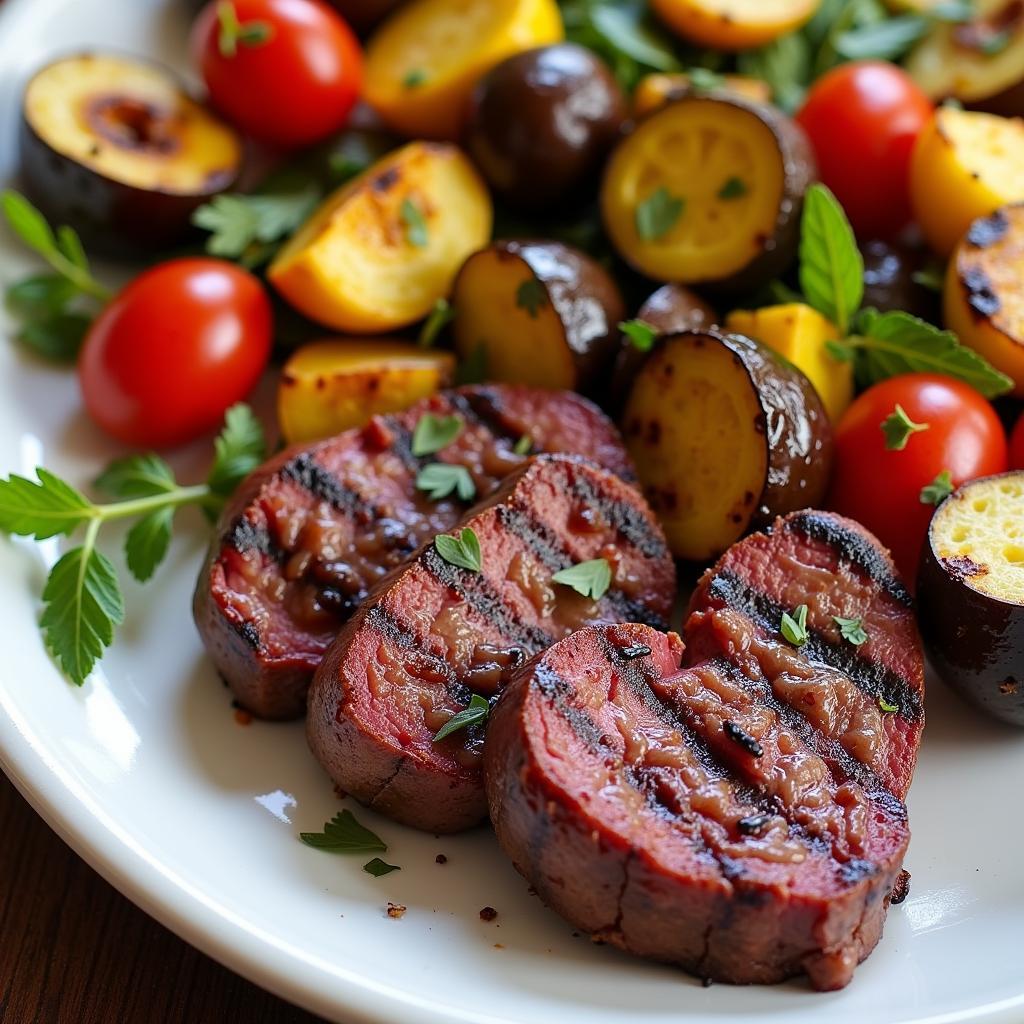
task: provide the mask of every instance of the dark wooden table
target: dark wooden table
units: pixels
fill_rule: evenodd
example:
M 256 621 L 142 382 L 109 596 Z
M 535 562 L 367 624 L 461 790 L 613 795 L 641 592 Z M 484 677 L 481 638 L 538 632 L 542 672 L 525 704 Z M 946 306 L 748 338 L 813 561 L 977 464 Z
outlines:
M 193 949 L 135 907 L 98 876 L 51 831 L 0 772 L 0 1023 L 15 1024 L 222 1024 L 227 1020 L 253 1024 L 315 1024 L 317 1019 L 264 992 Z

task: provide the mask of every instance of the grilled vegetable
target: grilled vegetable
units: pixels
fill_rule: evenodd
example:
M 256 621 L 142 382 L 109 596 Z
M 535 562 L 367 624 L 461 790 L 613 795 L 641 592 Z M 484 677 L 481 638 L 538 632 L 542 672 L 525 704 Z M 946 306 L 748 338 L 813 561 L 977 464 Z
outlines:
M 761 344 L 742 336 L 707 330 L 670 335 L 655 349 L 634 382 L 622 418 L 624 436 L 648 500 L 658 514 L 674 555 L 694 560 L 715 558 L 748 529 L 764 525 L 776 515 L 818 504 L 827 486 L 832 454 L 832 434 L 823 406 L 808 379 Z
M 188 97 L 170 73 L 153 64 L 114 54 L 81 54 L 58 59 L 35 74 L 24 91 L 20 146 L 22 175 L 29 194 L 49 220 L 74 227 L 90 251 L 120 256 L 139 255 L 173 246 L 188 234 L 193 210 L 235 182 L 242 164 L 242 147 L 238 134 Z
M 493 188 L 501 196 L 520 207 L 540 208 L 567 197 L 572 190 L 587 182 L 615 140 L 626 114 L 626 99 L 610 70 L 593 52 L 579 45 L 564 43 L 515 54 L 484 75 L 475 92 L 466 137 L 467 148 Z
M 482 359 L 488 379 L 554 389 L 587 390 L 603 379 L 618 343 L 618 323 L 623 319 L 625 307 L 617 286 L 604 269 L 584 253 L 557 242 L 508 242 L 497 242 L 470 257 L 457 277 L 452 301 L 456 311 L 454 333 L 456 346 L 462 357 Z
M 487 190 L 469 161 L 455 146 L 433 143 L 412 143 L 380 160 L 361 175 L 328 197 L 301 230 L 284 246 L 267 271 L 270 281 L 293 306 L 309 317 L 336 329 L 356 333 L 386 332 L 412 323 L 426 316 L 438 298 L 447 296 L 456 272 L 468 255 L 485 244 L 491 232 L 492 210 Z
M 674 100 L 696 91 L 702 91 L 689 74 L 680 72 L 668 73 L 654 73 L 644 76 L 637 85 L 632 98 L 634 116 L 640 118 Z M 738 75 L 716 76 L 715 87 L 728 93 L 732 93 L 756 103 L 770 103 L 773 99 L 771 86 L 761 79 Z
M 837 328 L 816 310 L 801 302 L 767 307 L 752 311 L 733 311 L 726 320 L 726 329 L 758 340 L 788 360 L 804 373 L 814 386 L 832 422 L 837 422 L 852 400 L 854 387 L 853 364 L 836 359 L 827 349 L 827 342 L 836 340 L 839 335 Z
M 912 52 L 906 62 L 907 70 L 934 101 L 953 99 L 970 108 L 1010 116 L 1024 115 L 1024 18 L 1019 0 L 976 0 L 971 19 L 956 23 L 936 21 L 928 35 Z
M 758 286 L 789 265 L 796 248 L 803 194 L 814 175 L 813 157 L 803 132 L 779 111 L 722 92 L 679 99 L 647 117 L 612 154 L 601 192 L 602 215 L 607 230 L 620 255 L 638 270 L 656 279 L 689 283 L 703 283 L 736 290 Z
M 932 323 L 938 323 L 940 319 L 940 301 L 936 291 L 922 283 L 920 275 L 927 272 L 934 264 L 930 251 L 922 244 L 914 246 L 875 239 L 860 246 L 864 262 L 864 280 L 863 305 L 883 312 L 904 311 Z
M 920 625 L 930 659 L 940 678 L 989 715 L 1016 725 L 1024 725 L 1024 472 L 1018 471 L 970 482 L 959 489 L 941 505 L 933 518 L 919 576 L 918 591 Z
M 995 367 L 1014 379 L 1016 396 L 1024 398 L 1024 305 L 1021 300 L 1022 275 L 1024 271 L 1024 203 L 1002 207 L 991 215 L 976 220 L 957 248 L 949 263 L 944 291 L 944 313 L 947 326 L 957 334 L 961 342 L 975 349 Z
M 283 370 L 278 393 L 278 416 L 283 436 L 288 443 L 315 440 L 363 425 L 374 415 L 400 411 L 451 383 L 455 360 L 450 353 L 426 349 L 404 342 L 373 338 L 316 342 L 303 346 L 290 357 Z
M 942 255 L 950 254 L 976 218 L 985 216 L 1004 204 L 1024 199 L 1024 121 L 943 106 L 920 135 L 915 146 L 911 167 L 911 198 L 915 216 L 931 246 Z
M 742 50 L 761 46 L 793 31 L 810 19 L 820 5 L 820 0 L 652 0 L 652 8 L 666 24 L 686 40 L 698 45 L 723 50 Z
M 562 18 L 555 0 L 413 0 L 392 15 L 371 38 L 366 50 L 365 99 L 391 128 L 411 137 L 457 140 L 463 129 L 471 92 L 482 75 L 509 55 L 563 39 Z

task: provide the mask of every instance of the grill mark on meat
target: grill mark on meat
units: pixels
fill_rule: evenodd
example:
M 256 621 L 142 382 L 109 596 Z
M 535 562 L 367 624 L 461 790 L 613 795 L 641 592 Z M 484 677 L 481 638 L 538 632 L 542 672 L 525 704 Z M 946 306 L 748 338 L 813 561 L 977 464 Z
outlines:
M 864 693 L 876 701 L 881 698 L 898 704 L 900 717 L 912 724 L 919 721 L 924 713 L 921 697 L 905 678 L 901 677 L 879 662 L 861 657 L 851 645 L 836 645 L 809 628 L 807 641 L 800 648 L 802 654 L 811 660 L 844 673 Z M 764 594 L 755 590 L 733 572 L 723 571 L 712 577 L 708 589 L 712 597 L 741 612 L 770 634 L 776 633 L 783 613 L 789 611 Z
M 513 643 L 524 645 L 533 651 L 541 650 L 551 645 L 555 640 L 543 629 L 516 619 L 507 605 L 481 574 L 467 571 L 452 565 L 442 558 L 432 544 L 420 555 L 420 564 L 437 580 L 445 585 L 462 599 L 483 618 L 489 621 Z
M 491 387 L 482 386 L 474 389 L 472 393 L 467 395 L 456 392 L 453 396 L 453 403 L 466 418 L 467 422 L 476 421 L 489 429 L 496 438 L 517 442 L 519 436 L 511 432 L 506 418 L 507 413 L 499 393 Z
M 260 650 L 262 643 L 262 638 L 258 627 L 252 620 L 244 620 L 236 625 L 237 631 L 250 647 L 256 651 Z
M 357 492 L 343 485 L 336 476 L 317 462 L 310 452 L 303 452 L 288 462 L 281 471 L 281 476 L 303 488 L 315 497 L 350 515 L 359 523 L 365 524 L 383 515 L 373 504 Z
M 499 507 L 499 520 L 508 531 L 523 542 L 545 567 L 554 574 L 572 564 L 572 559 L 565 546 L 548 526 L 540 521 L 531 509 L 509 503 Z M 649 609 L 641 602 L 633 600 L 613 585 L 601 600 L 611 605 L 616 619 L 625 622 L 639 622 L 663 631 L 668 629 L 668 623 Z
M 253 523 L 244 513 L 233 524 L 227 534 L 226 543 L 239 553 L 243 554 L 254 552 L 277 559 L 280 554 L 270 535 L 265 523 Z
M 848 884 L 855 884 L 865 879 L 874 877 L 879 874 L 879 868 L 875 863 L 858 858 L 854 858 L 844 863 L 840 869 L 841 878 Z
M 857 568 L 887 594 L 899 603 L 909 608 L 913 608 L 913 599 L 904 585 L 893 573 L 880 549 L 859 533 L 845 527 L 832 516 L 807 510 L 792 514 L 784 520 L 784 527 L 787 531 L 821 543 L 833 550 L 842 560 Z
M 417 474 L 422 467 L 424 459 L 413 454 L 412 449 L 412 433 L 403 427 L 397 417 L 387 417 L 386 422 L 392 437 L 390 450 L 401 462 L 410 475 Z

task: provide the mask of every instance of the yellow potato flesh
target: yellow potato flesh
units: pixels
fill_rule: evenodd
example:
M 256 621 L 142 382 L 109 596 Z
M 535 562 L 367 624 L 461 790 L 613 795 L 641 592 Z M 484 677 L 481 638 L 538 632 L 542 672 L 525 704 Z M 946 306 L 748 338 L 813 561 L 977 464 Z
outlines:
M 659 519 L 674 555 L 699 561 L 717 556 L 744 533 L 763 491 L 768 467 L 768 447 L 763 433 L 756 432 L 755 424 L 764 414 L 754 385 L 730 349 L 697 336 L 678 336 L 667 339 L 654 351 L 634 383 L 621 420 L 626 443 L 646 495 Z
M 811 18 L 820 5 L 821 0 L 652 0 L 652 8 L 666 25 L 686 40 L 702 46 L 726 50 L 741 50 L 761 46 L 798 28 Z
M 565 36 L 556 0 L 412 0 L 390 17 L 371 39 L 366 51 L 364 90 L 366 100 L 393 129 L 411 137 L 458 140 L 465 118 L 470 95 L 479 77 L 503 59 L 521 51 L 559 41 Z
M 283 436 L 288 443 L 314 440 L 365 424 L 372 416 L 401 410 L 451 383 L 455 360 L 450 353 L 428 350 L 403 342 L 372 338 L 316 342 L 303 346 L 290 357 L 283 370 L 278 393 L 278 415 Z
M 379 161 L 365 173 L 327 198 L 303 228 L 284 246 L 268 270 L 268 278 L 285 299 L 308 317 L 335 329 L 355 333 L 385 332 L 406 326 L 426 316 L 436 301 L 449 294 L 455 274 L 466 258 L 489 241 L 493 212 L 487 190 L 467 158 L 454 146 L 435 143 L 413 143 Z M 425 221 L 426 245 L 419 244 L 409 218 L 410 206 Z
M 601 190 L 603 221 L 620 255 L 636 268 L 656 280 L 692 283 L 722 280 L 743 269 L 763 252 L 765 239 L 773 237 L 783 195 L 784 169 L 778 143 L 770 128 L 752 111 L 708 100 L 691 99 L 668 105 L 643 121 L 612 155 Z M 636 223 L 637 208 L 661 189 L 685 203 L 682 213 L 668 231 L 654 239 L 642 239 Z M 744 194 L 724 200 L 719 194 L 733 178 L 742 183 Z

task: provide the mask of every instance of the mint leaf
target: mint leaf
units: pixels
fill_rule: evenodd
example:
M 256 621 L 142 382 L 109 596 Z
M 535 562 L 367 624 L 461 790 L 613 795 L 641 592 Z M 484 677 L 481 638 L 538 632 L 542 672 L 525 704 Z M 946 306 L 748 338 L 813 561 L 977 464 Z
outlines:
M 91 518 L 95 508 L 81 493 L 42 467 L 37 467 L 35 481 L 16 475 L 0 480 L 0 532 L 30 536 L 40 540 L 59 535 L 68 535 Z
M 475 572 L 481 572 L 482 558 L 479 541 L 474 531 L 469 527 L 462 529 L 458 537 L 442 534 L 435 537 L 434 545 L 440 556 L 446 561 L 453 565 Z
M 419 248 L 426 248 L 429 243 L 429 233 L 427 221 L 423 213 L 412 198 L 407 197 L 403 201 L 400 208 L 400 217 L 405 227 L 406 238 L 410 245 Z
M 151 453 L 129 456 L 112 462 L 94 482 L 97 489 L 114 498 L 122 500 L 159 494 L 173 491 L 177 486 L 173 472 L 168 464 L 157 455 Z
M 685 199 L 671 195 L 665 187 L 661 186 L 635 208 L 635 225 L 638 236 L 645 242 L 657 241 L 670 232 L 684 212 L 685 206 Z
M 605 0 L 607 2 L 590 2 L 589 14 L 592 27 L 606 40 L 614 45 L 617 50 L 639 64 L 662 71 L 678 71 L 680 66 L 669 37 L 644 20 L 644 7 Z
M 838 54 L 848 60 L 898 60 L 929 31 L 929 21 L 922 16 L 908 15 L 890 18 L 871 24 L 866 24 L 839 34 L 835 41 L 835 47 Z
M 22 195 L 12 190 L 6 190 L 0 197 L 0 206 L 9 225 L 24 243 L 41 255 L 48 258 L 57 249 L 56 240 L 48 223 L 39 211 Z
M 842 638 L 856 647 L 866 643 L 868 636 L 862 625 L 862 618 L 846 618 L 839 616 L 833 616 L 833 620 L 839 628 Z
M 455 732 L 486 721 L 490 711 L 489 701 L 477 694 L 473 694 L 469 705 L 463 710 L 452 716 L 449 720 L 433 737 L 433 742 L 438 742 L 446 738 Z
M 44 610 L 40 621 L 46 645 L 65 674 L 77 685 L 82 685 L 103 651 L 113 640 L 114 626 L 123 622 L 124 604 L 114 569 L 108 559 L 95 549 L 90 538 L 85 545 L 70 550 L 54 566 L 50 573 L 42 595 Z
M 363 865 L 363 870 L 375 877 L 380 877 L 395 871 L 401 870 L 400 866 L 388 864 L 379 857 L 376 857 Z
M 438 298 L 435 303 L 419 334 L 418 343 L 421 347 L 428 348 L 433 347 L 440 333 L 455 317 L 455 310 L 446 298 Z
M 806 625 L 808 613 L 808 608 L 807 604 L 802 604 L 795 609 L 793 616 L 786 612 L 781 615 L 780 631 L 784 638 L 796 647 L 804 645 L 810 637 Z
M 219 497 L 229 497 L 244 479 L 266 459 L 266 441 L 262 426 L 250 407 L 243 403 L 238 403 L 228 409 L 225 415 L 225 425 L 214 443 L 215 455 L 214 462 L 207 480 L 210 490 Z
M 864 264 L 851 227 L 842 208 L 831 192 L 824 185 L 812 184 L 805 195 L 801 230 L 799 275 L 801 288 L 809 304 L 836 325 L 841 335 L 848 334 L 851 321 L 861 304 L 864 287 Z
M 527 311 L 531 318 L 537 319 L 540 309 L 548 303 L 548 293 L 542 282 L 536 276 L 532 276 L 520 284 L 516 293 L 516 306 Z
M 92 318 L 79 313 L 67 312 L 36 320 L 31 320 L 22 326 L 17 335 L 18 340 L 39 355 L 57 362 L 74 362 L 80 350 L 85 337 L 92 323 Z
M 434 463 L 425 467 L 418 475 L 416 481 L 417 489 L 427 491 L 430 498 L 436 501 L 455 493 L 462 501 L 469 501 L 476 495 L 476 489 L 473 480 L 467 469 L 460 465 L 453 465 L 442 463 Z
M 910 419 L 903 407 L 897 403 L 893 412 L 881 422 L 880 427 L 885 439 L 885 448 L 890 451 L 901 451 L 905 449 L 910 437 L 915 433 L 926 431 L 931 427 L 929 423 L 916 423 Z
M 619 329 L 628 337 L 634 348 L 642 352 L 647 352 L 651 351 L 660 332 L 655 327 L 640 319 L 635 319 L 618 323 Z
M 133 525 L 126 537 L 125 546 L 126 563 L 133 576 L 140 582 L 146 582 L 166 556 L 170 543 L 175 509 L 171 506 L 165 506 L 145 516 Z
M 747 194 L 749 191 L 747 184 L 739 177 L 733 176 L 727 180 L 718 192 L 718 198 L 724 200 L 731 200 L 739 198 Z
M 598 600 L 605 595 L 611 584 L 612 578 L 611 566 L 606 559 L 600 558 L 580 563 L 555 573 L 552 577 L 552 582 L 568 586 L 583 596 Z
M 88 259 L 77 232 L 68 225 L 60 225 L 57 230 L 57 248 L 75 267 L 88 273 L 90 268 Z
M 412 439 L 412 454 L 418 457 L 437 453 L 453 442 L 463 430 L 463 420 L 455 414 L 441 417 L 431 413 L 424 413 L 417 422 Z
M 931 483 L 923 488 L 920 493 L 920 500 L 922 504 L 938 506 L 953 492 L 955 488 L 952 481 L 951 472 L 947 470 L 942 470 Z
M 387 846 L 377 835 L 359 823 L 351 811 L 345 810 L 338 813 L 324 825 L 321 833 L 300 833 L 299 839 L 308 846 L 324 851 L 338 853 L 357 853 L 386 851 Z
M 61 312 L 77 293 L 75 286 L 60 274 L 42 274 L 28 277 L 9 286 L 5 293 L 5 303 L 10 312 L 20 318 L 35 320 L 44 319 Z

